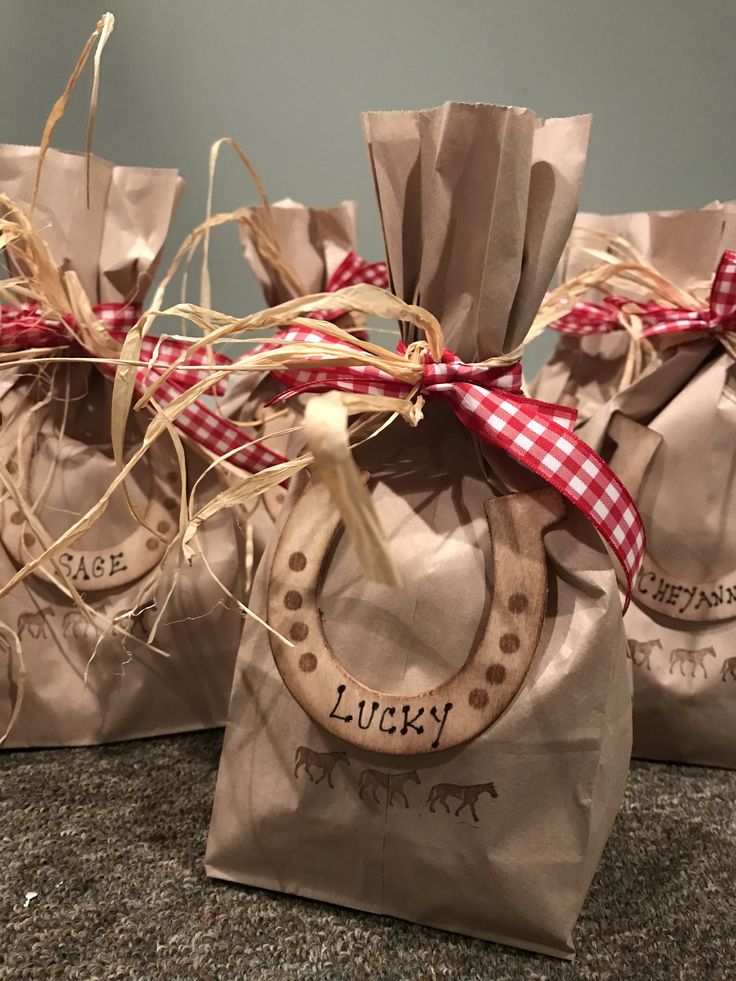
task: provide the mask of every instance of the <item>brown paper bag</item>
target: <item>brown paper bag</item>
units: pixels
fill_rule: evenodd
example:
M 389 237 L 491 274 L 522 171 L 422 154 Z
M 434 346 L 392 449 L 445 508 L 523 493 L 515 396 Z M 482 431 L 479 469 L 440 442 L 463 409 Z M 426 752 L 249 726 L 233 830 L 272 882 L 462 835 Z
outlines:
M 243 545 L 234 520 L 223 513 L 204 530 L 201 553 L 190 567 L 179 568 L 178 555 L 166 548 L 178 529 L 181 488 L 177 457 L 170 439 L 162 437 L 136 468 L 126 486 L 141 523 L 133 517 L 122 490 L 116 491 L 104 516 L 58 557 L 59 567 L 92 609 L 88 617 L 64 590 L 64 582 L 47 562 L 0 600 L 0 618 L 21 640 L 24 668 L 15 661 L 5 632 L 0 643 L 8 668 L 0 673 L 0 733 L 5 727 L 21 693 L 20 713 L 4 745 L 15 747 L 81 745 L 222 725 L 243 620 L 232 597 L 243 594 Z M 10 476 L 0 503 L 0 583 L 6 584 L 27 561 L 64 532 L 102 496 L 117 473 L 110 442 L 111 382 L 74 347 L 59 352 L 78 361 L 28 362 L 1 397 L 0 462 Z M 86 159 L 81 155 L 50 150 L 44 163 L 33 221 L 61 271 L 74 271 L 91 303 L 141 301 L 154 273 L 183 183 L 176 171 L 117 166 L 93 156 L 89 161 L 89 208 L 86 199 Z M 0 148 L 0 188 L 20 207 L 28 210 L 38 161 L 38 148 L 4 146 Z M 139 445 L 147 418 L 134 413 L 125 439 L 128 459 Z M 205 465 L 194 452 L 187 450 L 190 487 Z M 199 495 L 211 494 L 220 483 L 209 477 Z M 205 559 L 227 591 L 207 571 Z
M 571 239 L 560 267 L 560 280 L 564 282 L 595 266 L 598 260 L 586 252 L 586 247 L 604 248 L 600 241 L 586 238 L 586 230 L 620 237 L 630 244 L 642 258 L 678 287 L 688 290 L 711 277 L 717 261 L 736 222 L 736 203 L 714 202 L 697 211 L 648 212 L 614 215 L 582 213 L 577 216 Z M 531 384 L 531 393 L 537 398 L 576 407 L 581 425 L 618 392 L 624 382 L 624 373 L 629 347 L 629 336 L 625 330 L 579 336 L 561 334 L 554 351 Z M 670 356 L 671 349 L 654 347 L 652 365 Z M 591 302 L 600 302 L 600 295 L 591 295 Z M 624 295 L 636 295 L 633 291 L 623 290 Z
M 242 209 L 257 225 L 270 222 L 279 247 L 278 255 L 262 249 L 259 237 L 246 225 L 239 225 L 246 260 L 261 286 L 267 305 L 276 305 L 298 296 L 324 291 L 332 275 L 349 253 L 354 252 L 357 246 L 355 202 L 345 201 L 331 209 L 310 208 L 287 198 L 273 204 L 267 209 L 261 206 Z M 244 435 L 253 439 L 271 434 L 266 444 L 289 458 L 296 450 L 301 440 L 297 434 L 277 435 L 299 424 L 301 419 L 303 402 L 296 399 L 277 409 L 267 409 L 265 405 L 283 389 L 269 372 L 249 372 L 232 375 L 221 405 L 225 416 L 243 423 L 256 423 L 243 428 Z M 285 497 L 283 487 L 270 488 L 251 508 L 248 519 L 252 548 L 252 569 L 256 568 L 264 552 Z M 337 320 L 337 325 L 347 328 L 354 322 L 349 315 Z
M 648 548 L 625 620 L 634 678 L 634 755 L 642 758 L 736 768 L 736 577 L 731 570 L 736 558 L 736 528 L 734 521 L 733 441 L 736 435 L 736 375 L 732 356 L 713 340 L 703 339 L 674 347 L 669 360 L 610 401 L 581 428 L 581 434 L 590 444 L 612 451 L 610 463 L 635 497 L 645 524 Z
M 254 585 L 251 605 L 296 644 L 292 650 L 262 631 L 247 631 L 239 655 L 207 853 L 209 875 L 345 905 L 560 956 L 572 955 L 571 933 L 622 796 L 630 748 L 630 680 L 614 574 L 600 540 L 577 512 L 565 507 L 563 520 L 541 533 L 561 498 L 518 469 L 514 475 L 528 492 L 497 496 L 498 478 L 475 440 L 442 403 L 428 402 L 418 428 L 394 424 L 356 451 L 404 581 L 400 589 L 365 583 L 353 549 L 339 536 L 337 515 L 324 486 L 301 475 L 295 479 Z M 443 322 L 448 346 L 466 361 L 498 355 L 521 342 L 542 298 L 572 223 L 587 144 L 588 118 L 539 121 L 529 110 L 449 103 L 424 113 L 367 113 L 364 122 L 394 289 L 403 299 L 423 304 Z M 485 689 L 466 691 L 461 667 L 473 649 L 491 657 Z M 435 691 L 446 680 L 456 688 L 458 716 L 473 735 L 444 747 L 445 726 L 455 701 Z M 510 698 L 510 704 L 489 728 L 479 726 L 477 713 Z M 346 673 L 343 687 L 323 684 L 324 666 Z M 281 661 L 300 700 L 289 691 L 273 659 Z M 503 687 L 512 674 L 520 683 L 514 695 Z
M 565 394 L 581 409 L 580 435 L 605 455 L 636 498 L 647 532 L 648 550 L 625 622 L 634 677 L 634 755 L 643 758 L 736 767 L 736 685 L 731 689 L 734 641 L 734 584 L 728 577 L 734 550 L 731 539 L 732 460 L 734 383 L 732 358 L 716 340 L 669 335 L 653 339 L 659 363 L 619 394 L 613 365 L 620 371 L 623 357 L 615 358 L 615 348 L 628 346 L 624 334 L 588 338 L 562 337 L 551 362 L 540 372 L 536 394 L 549 398 L 564 375 Z M 578 216 L 579 225 L 622 235 L 675 285 L 689 290 L 711 280 L 723 250 L 736 247 L 736 206 L 716 202 L 697 212 L 650 213 L 622 216 Z M 564 277 L 574 276 L 593 260 L 573 250 Z

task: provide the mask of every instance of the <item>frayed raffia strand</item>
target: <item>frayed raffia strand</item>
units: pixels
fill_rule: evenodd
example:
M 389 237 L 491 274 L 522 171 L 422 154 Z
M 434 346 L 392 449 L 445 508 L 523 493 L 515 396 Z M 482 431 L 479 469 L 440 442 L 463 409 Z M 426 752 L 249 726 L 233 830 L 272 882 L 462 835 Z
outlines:
M 307 440 L 312 452 L 315 469 L 326 486 L 344 521 L 345 527 L 368 578 L 392 586 L 400 586 L 401 580 L 393 560 L 387 540 L 371 498 L 365 491 L 364 482 L 352 455 L 348 437 L 349 402 L 338 392 L 330 392 L 319 398 L 312 399 L 307 403 L 304 417 Z M 353 502 L 362 500 L 362 506 L 355 507 Z M 350 407 L 354 410 L 360 407 L 354 404 Z
M 188 354 L 241 331 L 258 331 L 290 322 L 316 326 L 339 341 L 348 341 L 356 347 L 349 352 L 338 344 L 298 344 L 283 345 L 249 359 L 247 365 L 239 365 L 238 370 L 270 370 L 309 362 L 318 354 L 329 357 L 332 364 L 369 364 L 382 368 L 395 377 L 416 385 L 422 378 L 422 365 L 364 341 L 357 341 L 352 335 L 333 324 L 297 316 L 301 312 L 323 308 L 327 300 L 340 307 L 390 319 L 412 322 L 426 332 L 428 345 L 438 359 L 442 350 L 442 334 L 436 319 L 420 308 L 407 304 L 383 290 L 361 284 L 330 294 L 320 294 L 290 301 L 246 318 L 227 317 L 185 303 L 162 311 L 151 310 L 142 317 L 126 338 L 121 358 L 122 364 L 115 381 L 114 404 L 121 411 L 116 423 L 116 439 L 125 433 L 132 392 L 131 380 L 127 375 L 127 363 L 136 363 L 141 341 L 158 316 L 184 317 L 207 329 L 204 337 L 192 342 Z M 257 475 L 248 479 L 246 488 L 240 483 L 224 490 L 192 517 L 182 536 L 182 547 L 186 561 L 191 561 L 194 554 L 191 543 L 201 523 L 222 509 L 247 503 L 269 487 L 282 482 L 312 462 L 308 456 L 272 469 L 264 476 Z M 177 365 L 176 361 L 151 383 L 136 405 L 137 410 L 149 404 L 171 424 L 184 409 L 232 371 L 230 366 L 214 370 L 166 406 L 165 412 L 155 406 L 155 391 Z M 364 397 L 360 411 L 402 414 L 406 418 L 416 418 L 416 408 L 410 400 Z M 380 577 L 394 581 L 384 541 L 374 541 L 377 560 L 370 559 L 371 549 L 367 547 L 365 564 Z M 358 520 L 346 513 L 346 524 L 367 529 L 367 541 L 377 538 L 377 522 Z M 364 512 L 368 513 L 371 506 L 367 493 L 361 486 Z M 147 431 L 147 438 L 154 439 L 161 433 L 152 424 Z
M 79 57 L 76 65 L 66 84 L 65 90 L 54 105 L 45 124 L 39 148 L 39 156 L 30 207 L 31 216 L 35 209 L 43 164 L 50 145 L 52 134 L 57 124 L 63 116 L 75 86 L 83 70 L 96 43 L 93 67 L 94 71 L 86 138 L 86 185 L 87 207 L 89 207 L 90 167 L 90 160 L 99 91 L 99 82 L 101 59 L 105 46 L 114 28 L 114 16 L 108 12 L 99 20 L 94 31 L 87 41 Z
M 129 331 L 121 349 L 113 393 L 111 430 L 113 451 L 117 463 L 121 464 L 125 429 L 133 395 L 143 337 L 147 336 L 156 317 L 170 312 L 160 310 L 166 291 L 182 260 L 191 261 L 198 244 L 204 241 L 207 251 L 209 247 L 209 236 L 211 229 L 232 222 L 246 226 L 257 243 L 259 249 L 290 283 L 297 292 L 299 285 L 296 275 L 284 258 L 275 235 L 241 211 L 209 215 L 207 219 L 188 234 L 177 252 L 154 295 L 151 308 L 152 314 L 147 314 Z M 169 311 L 182 310 L 181 318 L 198 326 L 204 335 L 196 349 L 212 350 L 211 346 L 218 338 L 207 338 L 207 331 L 212 328 L 207 317 L 186 316 L 182 311 L 207 310 L 206 306 L 195 307 L 187 302 L 173 307 Z M 264 199 L 265 193 L 247 157 L 234 141 L 227 138 L 213 145 L 213 154 L 223 142 L 232 145 L 252 174 Z M 155 387 L 137 403 L 136 409 L 142 408 L 155 391 Z M 203 273 L 203 292 L 209 297 L 209 283 L 208 274 Z M 214 379 L 199 392 L 209 394 L 218 379 Z M 161 377 L 162 382 L 170 375 L 168 371 Z M 183 367 L 180 360 L 176 367 Z
M 242 221 L 248 227 L 257 251 L 276 269 L 295 295 L 302 295 L 307 292 L 292 265 L 287 261 L 280 244 L 275 223 L 272 218 L 271 207 L 262 182 L 253 164 L 236 141 L 230 137 L 224 137 L 214 143 L 210 151 L 207 205 L 200 286 L 200 306 L 211 307 L 211 286 L 209 270 L 210 222 L 212 215 L 212 209 L 215 174 L 220 151 L 223 146 L 229 146 L 235 153 L 247 171 L 255 187 L 264 210 L 264 219 L 259 223 L 240 212 L 234 212 L 233 217 L 239 214 Z
M 614 266 L 623 274 L 623 280 L 630 291 L 634 292 L 638 286 L 642 290 L 644 299 L 652 298 L 663 305 L 698 308 L 703 305 L 703 300 L 695 292 L 681 288 L 660 273 L 624 238 L 598 229 L 581 229 L 574 229 L 566 248 L 566 255 L 575 250 L 595 259 L 601 267 Z
M 61 276 L 49 248 L 35 229 L 28 215 L 5 194 L 0 193 L 0 235 L 3 245 L 3 250 L 10 260 L 8 265 L 25 271 L 23 276 L 12 276 L 0 282 L 0 294 L 6 302 L 17 304 L 36 303 L 44 317 L 59 320 L 71 312 Z

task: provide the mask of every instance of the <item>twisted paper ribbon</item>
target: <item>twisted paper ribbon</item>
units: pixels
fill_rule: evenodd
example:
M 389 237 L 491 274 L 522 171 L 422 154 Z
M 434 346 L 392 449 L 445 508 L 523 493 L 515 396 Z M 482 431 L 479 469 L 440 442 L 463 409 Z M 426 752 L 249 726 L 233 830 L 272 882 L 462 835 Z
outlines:
M 400 344 L 399 353 L 418 353 L 421 358 L 422 377 L 418 384 L 402 381 L 371 365 L 319 365 L 324 356 L 316 355 L 314 363 L 287 370 L 274 370 L 274 375 L 288 389 L 272 401 L 280 403 L 300 393 L 337 391 L 406 399 L 414 395 L 444 398 L 460 422 L 488 444 L 498 446 L 552 485 L 587 517 L 605 539 L 620 562 L 631 590 L 645 547 L 644 527 L 632 498 L 604 461 L 572 431 L 576 417 L 576 410 L 525 397 L 521 388 L 521 369 L 518 363 L 508 366 L 463 363 L 453 352 L 443 350 L 440 362 L 433 361 L 426 346 L 409 352 Z M 353 345 L 322 334 L 317 328 L 294 326 L 285 333 L 286 342 L 308 343 L 325 342 L 355 349 Z
M 577 303 L 570 311 L 548 326 L 562 333 L 580 335 L 611 332 L 624 329 L 621 312 L 629 310 L 638 316 L 642 323 L 641 336 L 648 338 L 659 335 L 696 332 L 700 333 L 723 334 L 736 331 L 736 251 L 728 250 L 723 253 L 714 278 L 707 307 L 701 308 L 669 307 L 653 302 L 645 302 L 621 296 L 608 296 L 599 304 L 584 302 Z

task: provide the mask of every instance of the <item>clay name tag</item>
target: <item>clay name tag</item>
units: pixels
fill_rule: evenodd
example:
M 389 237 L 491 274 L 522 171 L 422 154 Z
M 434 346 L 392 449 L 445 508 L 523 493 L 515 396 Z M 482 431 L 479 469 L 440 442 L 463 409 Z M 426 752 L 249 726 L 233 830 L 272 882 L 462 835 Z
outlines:
M 329 715 L 330 719 L 342 720 L 346 725 L 365 731 L 374 729 L 389 736 L 395 736 L 398 743 L 411 733 L 421 736 L 426 732 L 435 733 L 429 748 L 435 750 L 440 748 L 442 734 L 449 715 L 454 707 L 452 702 L 446 702 L 440 706 L 433 704 L 429 698 L 426 704 L 387 705 L 375 700 L 368 701 L 364 698 L 360 698 L 361 690 L 347 692 L 346 684 L 339 684 L 337 688 L 336 701 Z M 401 747 L 397 746 L 397 752 L 401 752 Z
M 693 622 L 718 621 L 736 617 L 736 575 L 726 579 L 700 583 L 680 580 L 659 568 L 647 554 L 644 559 L 634 590 L 634 598 L 638 605 L 675 619 Z

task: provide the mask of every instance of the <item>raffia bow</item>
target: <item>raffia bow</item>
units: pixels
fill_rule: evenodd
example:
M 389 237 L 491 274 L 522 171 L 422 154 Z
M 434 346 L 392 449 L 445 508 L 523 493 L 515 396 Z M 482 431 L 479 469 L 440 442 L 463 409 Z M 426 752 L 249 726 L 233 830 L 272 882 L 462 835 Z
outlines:
M 692 296 L 692 305 L 679 306 L 621 296 L 606 296 L 600 304 L 580 302 L 549 326 L 562 333 L 583 335 L 597 333 L 606 333 L 626 328 L 625 315 L 635 313 L 641 321 L 641 336 L 648 338 L 663 334 L 704 333 L 721 334 L 736 331 L 736 251 L 728 250 L 723 253 L 711 285 L 710 293 L 707 304 Z M 628 269 L 622 264 L 609 268 L 609 281 L 623 275 Z
M 599 457 L 572 432 L 577 414 L 575 410 L 529 398 L 522 393 L 520 364 L 466 363 L 446 349 L 434 350 L 428 345 L 415 346 L 413 352 L 400 345 L 397 354 L 408 357 L 416 375 L 411 379 L 397 379 L 375 365 L 322 365 L 319 355 L 312 364 L 273 373 L 289 389 L 273 401 L 280 402 L 303 392 L 335 392 L 412 401 L 416 411 L 404 415 L 414 425 L 421 419 L 420 399 L 439 398 L 447 402 L 458 420 L 485 443 L 499 447 L 557 489 L 589 519 L 607 541 L 620 562 L 631 585 L 643 552 L 643 531 L 636 508 L 620 482 Z M 322 344 L 330 339 L 313 328 L 293 328 L 285 338 L 287 342 Z
M 702 299 L 697 290 L 682 290 L 652 267 L 622 239 L 586 230 L 586 235 L 601 238 L 611 245 L 611 253 L 604 253 L 590 247 L 582 249 L 602 264 L 559 288 L 564 297 L 569 285 L 577 286 L 584 279 L 589 289 L 603 294 L 602 302 L 568 300 L 565 311 L 547 325 L 561 334 L 583 336 L 627 330 L 630 341 L 627 361 L 617 388 L 624 390 L 658 359 L 651 339 L 666 336 L 674 343 L 682 343 L 704 335 L 713 335 L 736 357 L 736 344 L 730 334 L 736 330 L 736 251 L 725 251 L 712 281 L 708 300 Z M 616 293 L 626 289 L 627 295 Z
M 446 398 L 460 421 L 487 442 L 499 446 L 553 485 L 586 515 L 608 541 L 631 582 L 644 549 L 644 535 L 636 508 L 620 482 L 600 458 L 571 432 L 575 417 L 573 410 L 529 399 L 520 392 L 519 351 L 480 364 L 467 364 L 443 349 L 440 325 L 429 313 L 371 286 L 357 286 L 340 291 L 341 305 L 360 312 L 412 322 L 426 332 L 426 344 L 393 353 L 356 339 L 332 324 L 311 322 L 305 317 L 324 304 L 327 293 L 290 301 L 241 321 L 222 317 L 220 326 L 210 325 L 206 344 L 243 330 L 258 330 L 288 318 L 296 321 L 277 348 L 235 365 L 236 369 L 269 370 L 289 389 L 276 400 L 282 401 L 302 392 L 328 392 L 326 398 L 309 401 L 305 417 L 305 428 L 311 451 L 282 467 L 270 468 L 226 491 L 193 516 L 184 538 L 185 546 L 195 536 L 198 525 L 219 510 L 258 495 L 263 489 L 308 466 L 314 466 L 330 488 L 368 576 L 394 584 L 398 580 L 372 504 L 349 453 L 348 416 L 360 413 L 387 413 L 415 425 L 420 422 L 422 401 L 430 396 Z M 177 307 L 164 312 L 169 315 L 204 316 L 203 311 Z
M 720 335 L 736 331 L 736 251 L 728 250 L 723 253 L 713 280 L 707 306 L 699 305 L 695 308 L 670 308 L 654 303 L 640 304 L 639 311 L 643 326 L 642 333 L 646 338 L 660 335 L 697 332 Z

